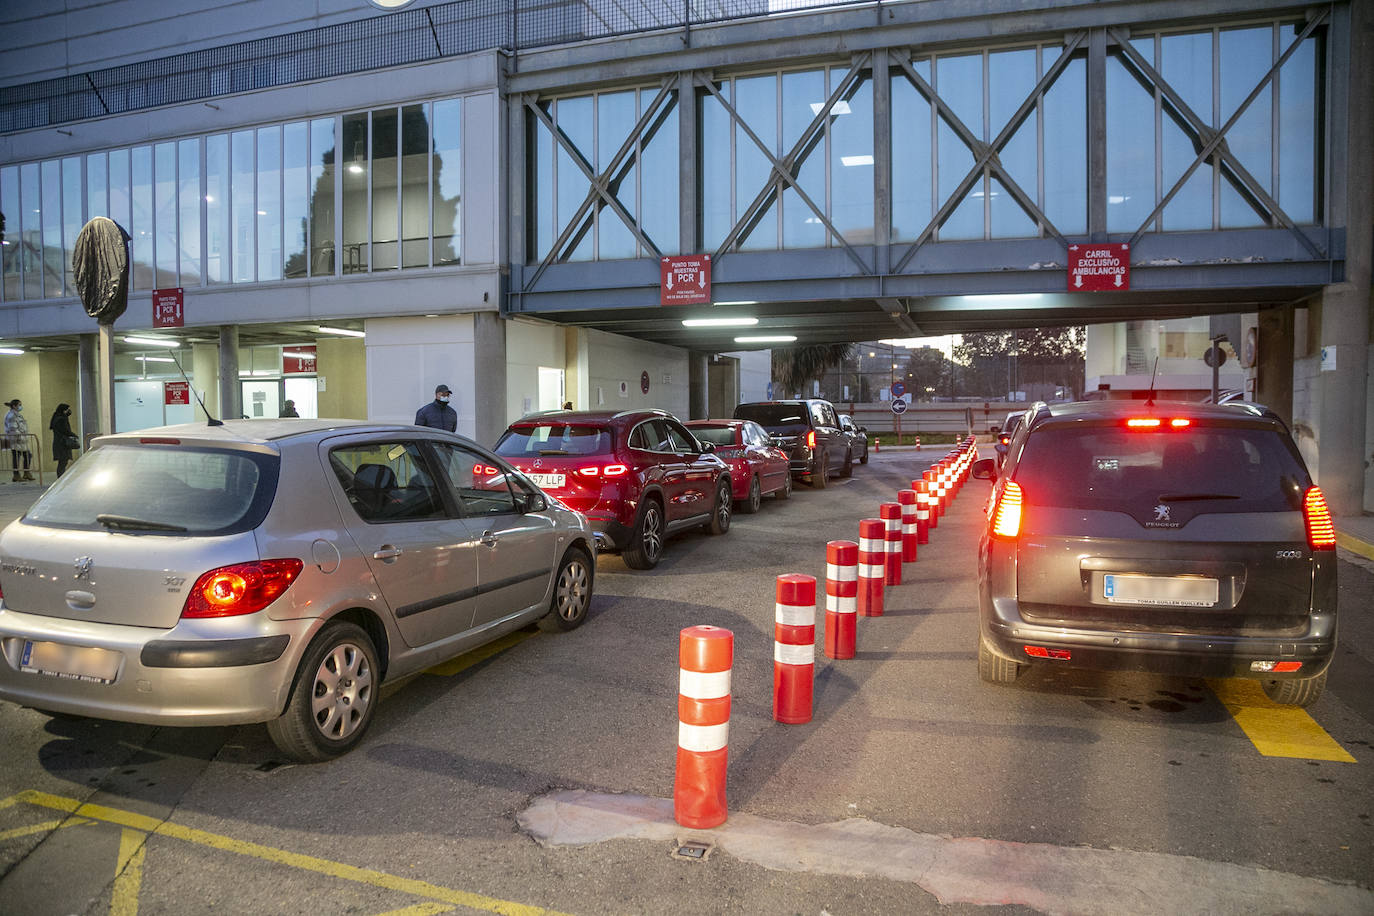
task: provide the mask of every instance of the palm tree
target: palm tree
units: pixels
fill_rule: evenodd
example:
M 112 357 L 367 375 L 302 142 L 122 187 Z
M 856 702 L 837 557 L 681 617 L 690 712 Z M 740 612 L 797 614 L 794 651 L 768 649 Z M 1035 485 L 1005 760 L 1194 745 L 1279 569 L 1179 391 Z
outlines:
M 773 349 L 773 374 L 785 392 L 802 391 L 807 382 L 820 379 L 829 368 L 841 365 L 853 355 L 854 343 L 836 343 Z

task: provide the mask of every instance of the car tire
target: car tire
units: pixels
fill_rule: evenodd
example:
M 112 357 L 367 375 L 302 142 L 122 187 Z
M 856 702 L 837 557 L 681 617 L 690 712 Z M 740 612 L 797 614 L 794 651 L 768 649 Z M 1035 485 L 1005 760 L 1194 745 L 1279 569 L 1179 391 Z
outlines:
M 758 476 L 756 475 L 752 477 L 748 498 L 740 502 L 740 511 L 745 514 L 753 514 L 759 511 L 761 504 L 762 496 L 761 485 Z
M 860 464 L 867 465 L 869 461 L 869 455 L 866 444 L 865 448 L 863 453 L 859 459 Z
M 360 626 L 342 621 L 336 621 L 326 625 L 309 645 L 298 668 L 285 712 L 266 724 L 269 735 L 278 748 L 291 759 L 302 762 L 321 762 L 341 756 L 360 742 L 372 721 L 380 695 L 380 671 L 376 650 L 370 637 Z
M 785 473 L 783 486 L 779 490 L 775 492 L 775 497 L 780 500 L 786 500 L 790 498 L 793 486 L 791 473 Z
M 1018 678 L 1025 666 L 1003 658 L 993 652 L 984 639 L 980 635 L 978 653 L 978 670 L 980 678 L 985 682 L 996 684 L 1011 684 Z
M 1278 680 L 1274 679 L 1261 680 L 1261 685 L 1267 697 L 1275 703 L 1300 707 L 1306 707 L 1312 704 L 1323 694 L 1326 683 L 1327 673 L 1308 678 Z
M 852 450 L 846 450 L 845 459 L 842 465 L 840 473 L 840 477 L 844 478 L 848 478 L 852 477 L 853 471 L 853 461 Z
M 548 631 L 570 631 L 580 626 L 586 619 L 592 596 L 594 573 L 594 562 L 585 550 L 579 547 L 572 547 L 566 553 L 555 577 L 549 611 L 539 622 L 541 629 Z
M 717 492 L 710 522 L 705 526 L 710 535 L 722 535 L 729 531 L 733 505 L 730 480 L 721 477 L 717 485 Z
M 813 467 L 810 482 L 813 489 L 825 489 L 828 484 L 828 464 L 824 452 Z
M 664 542 L 664 520 L 661 505 L 655 498 L 649 498 L 644 500 L 638 517 L 632 532 L 629 544 L 622 552 L 622 556 L 627 566 L 633 569 L 646 570 L 656 566 L 662 554 Z

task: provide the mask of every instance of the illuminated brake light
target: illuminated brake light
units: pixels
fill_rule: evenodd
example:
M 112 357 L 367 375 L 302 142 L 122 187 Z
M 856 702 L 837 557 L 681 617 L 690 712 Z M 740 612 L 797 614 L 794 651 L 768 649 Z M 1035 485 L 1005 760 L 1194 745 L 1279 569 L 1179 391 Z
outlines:
M 217 568 L 200 576 L 188 594 L 181 614 L 181 618 L 206 618 L 236 616 L 254 613 L 268 606 L 289 588 L 303 568 L 303 562 L 295 557 L 244 563 Z
M 1007 481 L 995 508 L 992 534 L 999 537 L 1014 538 L 1018 536 L 1022 513 L 1023 495 L 1021 487 L 1014 481 Z
M 1157 418 L 1131 418 L 1126 421 L 1126 427 L 1134 429 L 1149 429 L 1158 428 L 1161 424 L 1161 420 Z
M 814 449 L 816 446 L 816 438 L 814 430 L 808 431 L 806 443 L 808 448 Z
M 1175 418 L 1170 420 L 1170 426 L 1177 429 L 1189 427 L 1191 424 L 1191 420 L 1186 418 Z
M 1025 652 L 1029 657 L 1062 660 L 1071 660 L 1071 654 L 1070 650 L 1064 649 L 1058 649 L 1027 645 L 1023 647 Z
M 1305 493 L 1303 511 L 1309 546 L 1314 550 L 1334 550 L 1336 546 L 1336 536 L 1332 519 L 1323 494 L 1319 487 L 1314 486 Z
M 615 477 L 622 476 L 628 473 L 629 469 L 627 465 L 621 464 L 606 465 L 602 471 L 603 476 L 608 477 Z

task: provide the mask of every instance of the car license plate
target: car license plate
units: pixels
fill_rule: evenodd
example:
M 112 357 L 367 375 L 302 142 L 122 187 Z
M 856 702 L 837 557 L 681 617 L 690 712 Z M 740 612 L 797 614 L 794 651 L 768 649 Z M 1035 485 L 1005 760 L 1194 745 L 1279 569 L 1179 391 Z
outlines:
M 566 478 L 564 474 L 537 473 L 532 473 L 528 475 L 533 481 L 537 485 L 542 488 L 553 489 L 561 488 L 565 486 Z
M 1196 577 L 1173 577 L 1109 574 L 1103 576 L 1103 597 L 1109 602 L 1127 604 L 1143 604 L 1180 607 L 1214 607 L 1219 598 L 1219 583 L 1217 579 Z
M 30 673 L 103 684 L 113 683 L 122 661 L 122 653 L 96 647 L 81 647 L 43 641 L 25 641 L 20 661 L 21 670 Z

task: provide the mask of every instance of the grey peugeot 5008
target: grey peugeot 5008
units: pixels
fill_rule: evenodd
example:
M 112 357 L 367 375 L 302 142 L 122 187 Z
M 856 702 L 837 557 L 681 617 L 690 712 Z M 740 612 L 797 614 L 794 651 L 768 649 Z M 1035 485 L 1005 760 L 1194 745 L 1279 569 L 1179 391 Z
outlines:
M 554 629 L 573 629 L 586 618 L 595 571 L 592 532 L 585 518 L 545 494 L 505 461 L 462 437 L 412 426 L 380 426 L 351 420 L 231 420 L 220 426 L 184 425 L 104 437 L 0 536 L 0 698 L 45 711 L 151 724 L 214 725 L 265 722 L 276 745 L 296 760 L 324 760 L 346 752 L 361 739 L 373 717 L 382 684 L 465 652 L 537 620 Z
M 979 672 L 984 681 L 1010 683 L 1030 664 L 1257 679 L 1274 702 L 1305 706 L 1320 697 L 1337 642 L 1336 537 L 1328 510 L 1286 428 L 1269 410 L 1255 406 L 1133 401 L 1036 405 L 1029 409 L 999 477 L 995 458 L 976 461 L 972 476 L 996 481 L 979 550 Z

